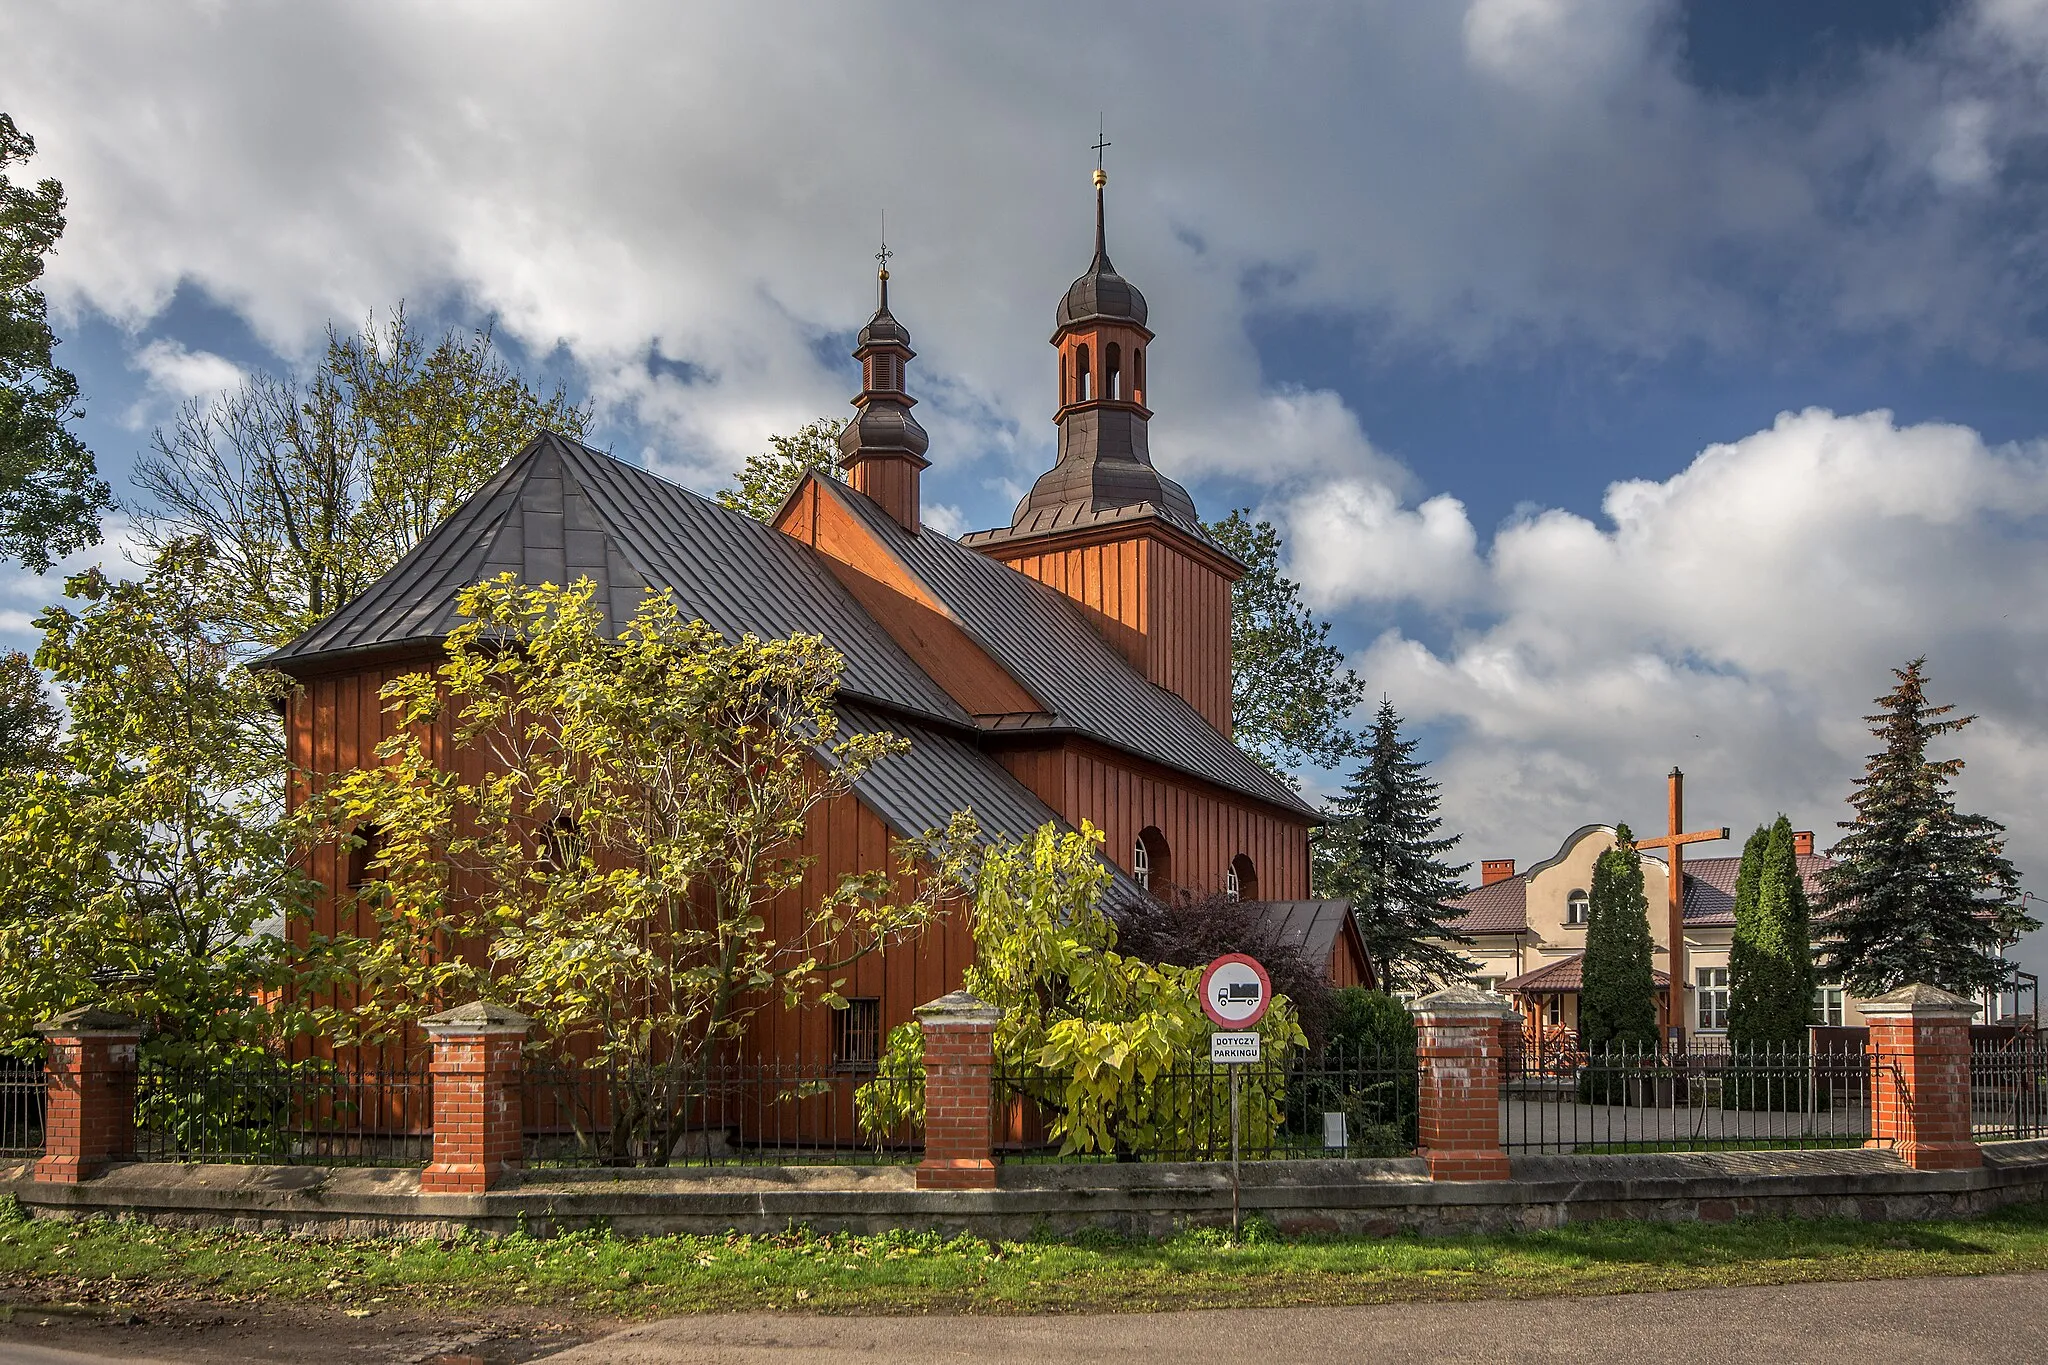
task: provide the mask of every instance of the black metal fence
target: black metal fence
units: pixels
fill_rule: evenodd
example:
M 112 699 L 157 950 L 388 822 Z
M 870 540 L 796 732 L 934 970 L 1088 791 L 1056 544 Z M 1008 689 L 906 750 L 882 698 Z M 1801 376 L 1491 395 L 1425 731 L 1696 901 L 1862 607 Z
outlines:
M 825 1064 L 724 1063 L 672 1073 L 657 1069 L 584 1066 L 528 1067 L 523 1079 L 524 1157 L 530 1167 L 573 1167 L 915 1163 L 922 1155 L 922 1132 L 905 1121 L 872 1133 L 861 1124 L 858 1095 L 869 1086 L 868 1103 L 881 1099 L 891 1110 L 913 1083 Z
M 1068 1072 L 1033 1069 L 998 1070 L 993 1077 L 994 1140 L 998 1153 L 1008 1161 L 1217 1161 L 1231 1158 L 1231 1091 L 1233 1074 L 1237 1083 L 1239 1153 L 1243 1159 L 1406 1156 L 1415 1151 L 1419 1073 L 1413 1056 L 1333 1053 L 1235 1065 L 1190 1062 L 1147 1078 L 1141 1075 L 1099 1086 Z
M 1979 1043 L 1973 1047 L 1971 1066 L 1972 1136 L 1979 1141 L 2048 1137 L 2048 1048 L 2037 1034 L 1997 1043 Z
M 46 1103 L 46 1077 L 40 1065 L 0 1059 L 0 1161 L 39 1158 L 43 1152 Z
M 1515 1151 L 1574 1154 L 1860 1146 L 1869 1137 L 1872 1062 L 1863 1050 L 1819 1052 L 1797 1045 L 1761 1045 L 1675 1053 L 1651 1047 L 1614 1050 L 1525 1067 L 1503 1080 L 1502 1097 L 1502 1146 Z
M 433 1115 L 431 1078 L 422 1063 L 410 1069 L 361 1070 L 315 1060 L 295 1061 L 281 1059 L 249 1061 L 232 1067 L 180 1068 L 145 1062 L 136 1075 L 136 1155 L 138 1160 L 367 1165 L 420 1165 L 430 1159 Z

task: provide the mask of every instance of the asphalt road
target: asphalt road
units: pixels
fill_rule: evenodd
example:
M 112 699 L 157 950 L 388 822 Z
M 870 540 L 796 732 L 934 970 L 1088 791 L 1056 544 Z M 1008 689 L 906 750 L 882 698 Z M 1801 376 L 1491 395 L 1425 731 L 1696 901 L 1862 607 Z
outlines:
M 1036 1318 L 940 1317 L 875 1319 L 754 1315 L 674 1319 L 631 1329 L 549 1358 L 550 1365 L 782 1365 L 870 1365 L 874 1362 L 1093 1362 L 1344 1361 L 1458 1362 L 1617 1361 L 1648 1365 L 1670 1362 L 1928 1362 L 1932 1363 L 2048 1361 L 2048 1274 L 1865 1282 L 1543 1300 Z
M 1675 1362 L 1881 1362 L 1885 1364 L 2048 1361 L 2048 1274 L 1844 1283 L 1580 1298 L 1099 1316 L 859 1318 L 758 1315 L 681 1318 L 640 1326 L 546 1357 L 550 1365 L 761 1365 L 801 1361 L 806 1365 L 890 1362 L 1175 1362 L 1458 1362 L 1621 1361 L 1641 1365 Z M 0 1365 L 107 1365 L 116 1359 L 191 1362 L 247 1360 L 246 1350 L 222 1354 L 196 1340 L 158 1356 L 111 1356 L 0 1341 Z M 417 1349 L 391 1352 L 337 1343 L 331 1361 L 420 1362 Z M 481 1356 L 442 1356 L 442 1361 L 499 1365 L 487 1346 Z

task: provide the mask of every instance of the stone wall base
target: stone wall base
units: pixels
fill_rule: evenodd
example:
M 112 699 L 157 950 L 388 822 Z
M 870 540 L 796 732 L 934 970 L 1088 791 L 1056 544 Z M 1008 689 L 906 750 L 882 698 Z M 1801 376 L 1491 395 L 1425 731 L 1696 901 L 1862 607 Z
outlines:
M 1155 1237 L 1230 1220 L 1228 1168 L 1196 1163 L 1001 1167 L 996 1189 L 919 1189 L 912 1167 L 703 1169 L 647 1172 L 529 1173 L 523 1182 L 481 1194 L 424 1194 L 418 1170 L 123 1164 L 73 1186 L 35 1182 L 24 1164 L 0 1166 L 0 1195 L 13 1194 L 34 1217 L 73 1218 L 106 1215 L 188 1227 L 228 1226 L 313 1237 L 446 1237 L 461 1232 L 550 1234 L 605 1226 L 620 1235 L 774 1233 L 795 1226 L 864 1233 L 910 1228 L 1010 1239 L 1095 1228 Z M 1248 1162 L 1244 1168 L 1243 1209 L 1288 1233 L 1434 1235 L 1548 1228 L 1593 1220 L 1720 1221 L 1743 1217 L 1845 1218 L 1872 1221 L 1969 1217 L 2017 1203 L 2048 1201 L 2048 1140 L 1991 1144 L 1978 1170 L 1914 1171 L 1887 1152 L 1853 1150 L 1515 1158 L 1509 1180 L 1433 1183 L 1422 1159 Z

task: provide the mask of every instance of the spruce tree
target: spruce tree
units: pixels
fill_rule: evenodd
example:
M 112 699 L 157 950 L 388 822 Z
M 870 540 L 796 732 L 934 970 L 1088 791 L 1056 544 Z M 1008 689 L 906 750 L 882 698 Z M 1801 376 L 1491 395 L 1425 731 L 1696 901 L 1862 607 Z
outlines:
M 1743 873 L 1754 873 L 1748 906 L 1744 906 L 1742 878 L 1738 878 L 1736 922 L 1730 960 L 1729 1040 L 1739 1046 L 1771 1045 L 1794 1046 L 1805 1040 L 1813 1009 L 1814 973 L 1808 904 L 1798 867 L 1791 821 L 1781 814 L 1768 832 L 1760 828 L 1745 847 Z
M 1653 950 L 1640 854 L 1633 848 L 1632 832 L 1625 824 L 1617 828 L 1615 847 L 1600 855 L 1593 872 L 1580 1001 L 1580 1044 L 1587 1053 L 1597 1056 L 1603 1051 L 1655 1047 L 1659 1037 L 1652 958 Z
M 2010 969 L 1994 955 L 2002 944 L 2039 924 L 2020 909 L 2017 873 L 2003 852 L 2004 827 L 1986 816 L 1958 814 L 1949 785 L 1964 761 L 1926 757 L 1929 740 L 1961 730 L 1974 716 L 1946 718 L 1954 707 L 1928 704 L 1924 657 L 1894 671 L 1898 685 L 1877 701 L 1881 711 L 1865 718 L 1884 747 L 1871 756 L 1849 799 L 1856 817 L 1839 825 L 1847 834 L 1830 851 L 1834 861 L 1822 875 L 1820 913 L 1829 941 L 1822 969 L 1859 995 L 1871 996 L 1911 983 L 1929 984 L 1967 995 L 2003 984 Z
M 1416 990 L 1468 978 L 1469 962 L 1448 945 L 1472 942 L 1446 926 L 1462 913 L 1447 903 L 1464 894 L 1463 876 L 1471 864 L 1450 865 L 1446 859 L 1460 838 L 1441 834 L 1440 785 L 1425 775 L 1426 763 L 1412 757 L 1419 741 L 1400 737 L 1401 720 L 1389 700 L 1382 699 L 1361 763 L 1330 810 L 1332 818 L 1318 833 L 1315 860 L 1319 895 L 1350 900 L 1365 944 L 1386 990 Z

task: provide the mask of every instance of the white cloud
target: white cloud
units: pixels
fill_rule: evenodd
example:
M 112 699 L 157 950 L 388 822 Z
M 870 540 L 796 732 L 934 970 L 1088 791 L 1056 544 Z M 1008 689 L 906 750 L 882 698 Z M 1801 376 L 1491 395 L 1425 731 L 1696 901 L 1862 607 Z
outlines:
M 857 325 L 870 306 L 873 223 L 888 208 L 900 314 L 916 333 L 935 459 L 968 463 L 983 484 L 1035 474 L 1052 447 L 1051 305 L 1088 255 L 1087 111 L 1112 100 L 1111 249 L 1154 302 L 1155 452 L 1173 472 L 1385 477 L 1333 399 L 1288 390 L 1262 367 L 1253 329 L 1271 315 L 1370 320 L 1385 342 L 1466 357 L 1559 335 L 1635 353 L 1909 325 L 1913 347 L 1969 345 L 2013 356 L 2037 292 L 1996 245 L 2030 201 L 1992 175 L 1974 195 L 1926 196 L 1929 167 L 1959 184 L 1995 170 L 1993 134 L 2018 138 L 2048 119 L 2031 47 L 1993 40 L 2038 11 L 2006 0 L 1815 100 L 1705 98 L 1685 82 L 1662 0 L 1478 0 L 1465 6 L 1392 0 L 1269 8 L 1193 0 L 1170 26 L 1142 10 L 1069 3 L 984 10 L 912 0 L 862 9 L 774 2 L 728 7 L 490 5 L 179 5 L 0 10 L 0 84 L 70 195 L 71 225 L 49 279 L 59 306 L 94 305 L 139 328 L 183 288 L 235 311 L 283 355 L 310 358 L 326 325 L 394 302 L 459 296 L 532 348 L 566 345 L 602 401 L 650 422 L 659 465 L 692 479 L 719 478 L 766 436 L 845 402 L 847 381 L 818 343 Z M 877 83 L 916 89 L 914 115 L 871 116 Z M 697 378 L 649 375 L 653 344 Z
M 1532 858 L 1549 852 L 1566 831 L 1590 820 L 1622 818 L 1662 827 L 1662 776 L 1674 763 L 1689 772 L 1689 818 L 1743 829 L 1782 810 L 1827 839 L 1872 741 L 1861 719 L 1906 659 L 1928 656 L 1935 695 L 1981 717 L 1952 747 L 1970 763 L 1959 784 L 1963 802 L 2009 823 L 2022 872 L 2048 866 L 2048 816 L 2039 809 L 2039 779 L 2048 759 L 2048 445 L 1992 447 L 1967 428 L 1935 424 L 1900 427 L 1883 411 L 1850 416 L 1809 409 L 1734 443 L 1710 447 L 1670 480 L 1620 482 L 1607 491 L 1605 525 L 1553 510 L 1505 526 L 1472 566 L 1478 582 L 1438 639 L 1389 629 L 1353 660 L 1376 694 L 1385 690 L 1412 721 L 1436 727 L 1445 745 L 1437 767 L 1452 825 L 1469 833 L 1468 855 Z M 1387 573 L 1369 556 L 1336 590 L 1388 607 L 1444 608 L 1444 596 Z M 1422 517 L 1367 498 L 1373 512 L 1355 524 L 1393 526 L 1392 544 L 1411 547 Z M 1292 510 L 1295 544 L 1319 544 L 1311 502 Z
M 1481 568 L 1476 555 L 1476 535 L 1461 501 L 1439 493 L 1411 511 L 1400 506 L 1396 492 L 1384 484 L 1347 479 L 1320 486 L 1291 500 L 1283 514 L 1290 529 L 1289 568 L 1315 606 L 1336 609 L 1362 599 L 1407 599 L 1436 609 L 1464 601 L 1479 587 Z
M 148 343 L 134 354 L 130 364 L 145 375 L 145 394 L 129 410 L 123 423 L 136 430 L 148 424 L 166 400 L 173 404 L 196 398 L 211 403 L 239 386 L 246 376 L 243 369 L 230 360 L 207 351 L 191 351 L 174 338 L 159 338 Z

